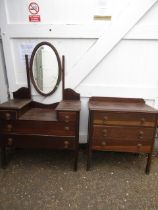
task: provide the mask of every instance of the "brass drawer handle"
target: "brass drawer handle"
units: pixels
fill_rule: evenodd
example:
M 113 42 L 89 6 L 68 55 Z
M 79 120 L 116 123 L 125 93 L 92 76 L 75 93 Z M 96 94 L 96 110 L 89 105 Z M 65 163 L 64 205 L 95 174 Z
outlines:
M 137 144 L 137 147 L 140 148 L 142 147 L 142 144 Z
M 68 131 L 69 130 L 71 129 L 67 126 L 65 126 L 64 129 Z
M 142 131 L 140 131 L 139 134 L 139 139 L 143 139 L 144 132 Z
M 10 131 L 12 130 L 12 125 L 10 124 L 7 125 L 7 130 Z
M 106 133 L 102 135 L 104 136 L 102 137 L 107 137 L 107 133 Z
M 13 142 L 13 139 L 12 138 L 8 138 L 8 143 L 7 141 L 8 146 L 12 146 Z
M 145 118 L 141 118 L 140 122 L 141 120 L 141 124 L 144 124 L 145 122 Z
M 104 116 L 103 118 L 105 122 L 106 121 L 108 120 L 108 116 Z
M 145 132 L 141 131 L 140 130 L 139 135 L 143 135 L 144 133 Z
M 64 141 L 64 148 L 68 148 L 69 146 L 69 141 Z
M 11 114 L 10 113 L 6 113 L 5 116 L 6 116 L 6 120 L 10 120 L 11 118 Z
M 102 146 L 106 146 L 106 142 L 104 141 L 102 141 Z

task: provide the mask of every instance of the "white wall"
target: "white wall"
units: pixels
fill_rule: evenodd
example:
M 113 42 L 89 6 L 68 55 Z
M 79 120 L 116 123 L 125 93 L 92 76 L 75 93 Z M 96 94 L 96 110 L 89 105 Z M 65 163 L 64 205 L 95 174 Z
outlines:
M 1 37 L 0 40 L 0 103 L 2 103 L 6 101 L 7 101 L 8 97 L 7 90 L 7 83 L 5 75 L 5 69 L 4 60 L 2 46 Z
M 27 20 L 29 15 L 28 6 L 31 0 L 1 0 L 0 7 L 0 17 L 1 21 L 2 38 L 7 69 L 10 93 L 25 85 L 26 87 L 26 74 L 23 54 L 26 50 L 30 53 L 34 46 L 41 41 L 49 41 L 58 49 L 60 56 L 65 54 L 66 62 L 66 87 L 70 87 L 77 91 L 81 94 L 82 105 L 80 133 L 80 141 L 85 143 L 87 132 L 88 110 L 87 106 L 88 98 L 94 95 L 124 97 L 140 97 L 145 99 L 147 103 L 153 106 L 157 106 L 158 102 L 158 7 L 157 0 L 79 0 L 70 0 L 66 1 L 62 0 L 53 0 L 37 1 L 40 7 L 39 14 L 41 18 L 41 22 L 37 23 L 31 23 Z M 60 99 L 60 90 L 53 96 L 45 98 L 40 96 L 33 90 L 32 92 L 34 99 L 46 103 L 52 103 Z M 104 15 L 112 15 L 112 21 L 95 21 L 92 16 L 104 13 Z M 29 49 L 23 48 L 27 46 Z

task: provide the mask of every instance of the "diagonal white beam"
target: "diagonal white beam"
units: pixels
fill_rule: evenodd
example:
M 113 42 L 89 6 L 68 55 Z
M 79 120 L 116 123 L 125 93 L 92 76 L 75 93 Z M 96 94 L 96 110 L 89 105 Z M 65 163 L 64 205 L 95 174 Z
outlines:
M 120 41 L 135 25 L 150 9 L 158 0 L 130 0 L 128 6 L 124 12 L 118 17 L 118 19 L 113 21 L 109 29 L 105 31 L 102 35 L 96 42 L 82 57 L 75 66 L 74 66 L 69 70 L 69 74 L 66 77 L 66 87 L 68 87 L 74 89 L 88 76 L 104 57 L 108 55 L 108 54 Z

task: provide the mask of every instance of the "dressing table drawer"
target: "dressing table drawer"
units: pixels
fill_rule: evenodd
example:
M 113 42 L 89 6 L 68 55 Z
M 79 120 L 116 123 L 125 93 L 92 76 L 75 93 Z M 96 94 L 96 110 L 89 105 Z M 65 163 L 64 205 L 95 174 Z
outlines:
M 153 127 L 155 126 L 156 116 L 152 114 L 140 113 L 124 113 L 114 112 L 116 113 L 111 112 L 95 111 L 93 117 L 93 123 L 96 124 L 113 125 L 121 125 L 138 126 L 142 126 Z
M 36 135 L 32 137 L 31 135 L 18 135 L 15 134 L 11 135 L 4 135 L 3 138 L 5 142 L 5 144 L 9 147 L 24 148 L 22 147 L 29 148 L 44 148 L 61 149 L 69 149 L 67 150 L 75 149 L 76 143 L 74 139 L 75 138 L 65 138 L 55 137 L 57 138 L 50 137 L 48 138 L 44 136 L 40 136 Z
M 35 121 L 24 121 L 20 120 L 15 123 L 6 123 L 2 125 L 1 131 L 7 133 L 32 134 L 38 134 L 58 136 L 74 136 L 75 134 L 75 127 L 74 123 L 70 123 L 68 124 L 60 122 L 48 122 L 36 121 L 36 124 Z
M 64 111 L 66 112 L 58 112 L 59 121 L 63 121 L 67 123 L 70 122 L 75 122 L 76 120 L 76 112 L 70 112 Z
M 0 111 L 0 119 L 5 120 L 15 120 L 17 117 L 17 112 L 15 111 L 1 110 Z

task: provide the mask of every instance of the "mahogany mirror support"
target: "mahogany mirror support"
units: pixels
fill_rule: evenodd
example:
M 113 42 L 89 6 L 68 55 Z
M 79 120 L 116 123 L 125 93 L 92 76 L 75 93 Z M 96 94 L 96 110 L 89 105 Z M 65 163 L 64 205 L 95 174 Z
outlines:
M 65 77 L 64 79 L 65 75 L 65 57 L 63 54 L 62 59 L 62 98 L 64 98 L 64 94 L 65 84 Z

